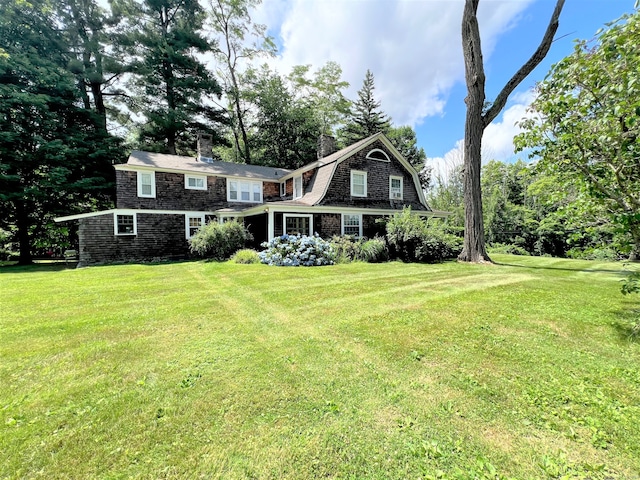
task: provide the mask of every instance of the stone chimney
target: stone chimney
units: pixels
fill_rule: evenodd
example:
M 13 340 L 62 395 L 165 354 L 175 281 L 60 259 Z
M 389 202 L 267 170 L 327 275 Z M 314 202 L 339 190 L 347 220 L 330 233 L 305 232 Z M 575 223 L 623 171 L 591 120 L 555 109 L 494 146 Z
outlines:
M 198 152 L 197 161 L 210 162 L 213 160 L 212 146 L 213 148 L 212 136 L 211 134 L 207 134 L 200 132 L 197 137 L 197 154 Z
M 337 150 L 336 143 L 336 139 L 332 136 L 324 134 L 321 134 L 318 140 L 317 157 L 319 159 L 329 156 Z

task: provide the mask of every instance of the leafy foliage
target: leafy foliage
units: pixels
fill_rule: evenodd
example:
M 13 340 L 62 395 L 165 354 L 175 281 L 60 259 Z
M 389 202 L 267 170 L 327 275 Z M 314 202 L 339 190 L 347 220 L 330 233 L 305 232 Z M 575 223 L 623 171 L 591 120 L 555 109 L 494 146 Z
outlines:
M 640 271 L 628 272 L 626 279 L 623 282 L 621 289 L 621 292 L 625 295 L 636 293 L 640 293 Z
M 426 154 L 422 147 L 418 148 L 417 143 L 416 131 L 411 126 L 405 125 L 406 126 L 390 127 L 386 133 L 387 136 L 393 145 L 410 164 L 419 171 L 423 170 L 425 168 Z M 429 181 L 423 184 L 424 188 L 428 187 Z
M 363 241 L 359 246 L 358 259 L 368 263 L 378 263 L 383 262 L 389 259 L 389 252 L 385 241 L 382 238 L 377 237 Z
M 260 258 L 258 252 L 252 249 L 243 249 L 236 252 L 231 259 L 234 263 L 239 264 L 255 264 L 260 263 Z
M 386 236 L 391 258 L 397 258 L 405 262 L 435 262 L 454 257 L 461 251 L 461 239 L 445 232 L 443 228 L 428 224 L 422 219 L 416 215 L 411 215 L 411 208 L 405 208 L 402 213 L 396 214 L 386 223 Z
M 332 265 L 334 262 L 334 252 L 330 242 L 324 240 L 318 236 L 294 235 L 289 235 L 285 234 L 261 245 L 265 250 L 259 253 L 260 258 L 263 263 L 276 266 L 315 266 Z
M 311 104 L 296 97 L 294 90 L 286 79 L 264 66 L 261 70 L 250 70 L 247 74 L 247 81 L 252 87 L 246 94 L 248 101 L 255 105 L 255 125 L 250 140 L 254 164 L 267 165 L 295 169 L 315 158 L 318 134 L 321 128 Z
M 247 242 L 252 241 L 253 237 L 244 225 L 236 221 L 231 221 L 223 223 L 212 222 L 200 228 L 196 234 L 190 240 L 190 248 L 191 252 L 202 257 L 218 260 L 223 260 L 227 259 L 237 251 L 243 248 Z
M 538 95 L 531 107 L 534 115 L 522 121 L 521 125 L 525 130 L 516 140 L 519 149 L 531 148 L 533 156 L 539 158 L 538 167 L 555 176 L 569 192 L 577 190 L 583 211 L 594 210 L 593 205 L 601 207 L 611 222 L 623 228 L 632 247 L 632 257 L 640 256 L 640 172 L 637 159 L 640 148 L 640 53 L 636 47 L 640 42 L 640 11 L 611 24 L 601 33 L 595 47 L 584 41 L 577 42 L 573 53 L 555 65 L 542 83 L 538 84 Z
M 67 50 L 62 34 L 56 26 L 50 2 L 43 0 L 28 3 L 11 0 L 1 0 L 0 5 L 0 43 L 7 54 L 0 56 L 0 177 L 0 207 L 4 214 L 0 219 L 0 228 L 8 228 L 13 231 L 20 246 L 20 263 L 31 263 L 33 240 L 47 230 L 56 214 L 92 209 L 110 204 L 114 175 L 111 164 L 120 158 L 118 140 L 105 133 L 93 111 L 84 108 L 75 78 L 66 68 L 68 63 Z
M 358 258 L 360 241 L 353 236 L 349 235 L 335 235 L 329 240 L 334 251 L 335 259 L 334 258 L 335 263 L 347 263 L 355 260 Z
M 212 28 L 217 40 L 213 45 L 213 53 L 221 65 L 221 76 L 223 80 L 224 92 L 227 98 L 229 106 L 228 110 L 231 128 L 233 135 L 235 153 L 247 164 L 252 164 L 251 152 L 248 140 L 248 112 L 243 100 L 242 90 L 244 86 L 240 65 L 245 61 L 250 61 L 261 56 L 272 56 L 275 51 L 275 46 L 271 37 L 267 35 L 265 25 L 254 23 L 249 14 L 249 9 L 254 8 L 261 3 L 261 0 L 210 0 L 209 21 L 208 25 Z M 251 37 L 255 40 L 251 43 L 247 37 Z

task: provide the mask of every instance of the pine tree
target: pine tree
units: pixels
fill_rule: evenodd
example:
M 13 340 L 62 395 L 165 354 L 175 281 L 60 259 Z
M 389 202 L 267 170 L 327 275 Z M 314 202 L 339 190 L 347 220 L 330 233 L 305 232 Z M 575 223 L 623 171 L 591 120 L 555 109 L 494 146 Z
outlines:
M 213 48 L 200 32 L 206 16 L 197 0 L 146 0 L 143 4 L 130 3 L 128 9 L 129 32 L 121 41 L 128 46 L 133 58 L 129 66 L 134 78 L 130 85 L 135 94 L 129 108 L 146 119 L 139 127 L 138 134 L 141 148 L 173 154 L 188 154 L 193 152 L 197 131 L 206 131 L 214 135 L 214 142 L 223 143 L 222 137 L 218 132 L 220 124 L 225 122 L 224 111 L 215 106 L 223 91 L 213 75 L 196 56 L 211 52 Z
M 102 131 L 99 120 L 92 111 L 82 108 L 81 96 L 74 77 L 67 69 L 69 48 L 60 34 L 59 24 L 52 14 L 52 0 L 33 0 L 28 3 L 18 0 L 0 0 L 0 43 L 3 47 L 0 53 L 0 212 L 0 228 L 11 230 L 20 246 L 20 264 L 31 263 L 34 239 L 43 237 L 43 232 L 51 229 L 52 216 L 73 213 L 74 208 L 85 210 L 108 202 L 113 184 L 111 160 L 116 142 Z
M 371 71 L 367 70 L 362 88 L 358 92 L 358 99 L 354 104 L 350 116 L 351 117 L 344 128 L 339 133 L 340 141 L 346 145 L 353 143 L 379 132 L 387 133 L 391 126 L 391 119 L 380 110 L 381 105 L 380 101 L 376 101 L 373 94 L 375 88 L 374 81 L 374 77 Z

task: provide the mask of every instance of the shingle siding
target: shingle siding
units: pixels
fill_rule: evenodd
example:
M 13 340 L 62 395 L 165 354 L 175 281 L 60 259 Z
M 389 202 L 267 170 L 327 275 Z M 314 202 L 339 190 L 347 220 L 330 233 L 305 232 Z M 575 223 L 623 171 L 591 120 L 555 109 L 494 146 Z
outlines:
M 207 190 L 185 189 L 184 174 L 161 172 L 155 172 L 156 198 L 148 198 L 138 197 L 137 182 L 137 172 L 117 170 L 116 174 L 117 188 L 117 208 L 124 209 L 149 209 L 172 210 L 210 211 L 227 207 L 231 205 L 248 207 L 253 203 L 237 202 L 227 202 L 227 178 L 207 176 Z M 263 181 L 263 201 L 270 201 L 279 199 L 279 183 Z
M 80 219 L 78 232 L 80 248 L 79 253 L 79 265 L 83 266 L 109 263 L 150 261 L 160 259 L 183 259 L 189 257 L 188 243 L 185 237 L 185 215 L 149 214 L 137 213 L 137 235 L 114 235 L 114 216 L 112 212 L 102 215 Z
M 378 140 L 368 147 L 356 153 L 351 157 L 343 161 L 337 166 L 331 182 L 323 199 L 319 204 L 323 205 L 370 208 L 400 209 L 404 206 L 410 206 L 415 210 L 426 210 L 425 206 L 421 203 L 412 176 L 406 169 L 393 155 L 382 142 Z M 351 197 L 351 174 L 351 170 L 367 171 L 367 197 Z M 403 177 L 403 200 L 390 200 L 389 195 L 389 176 Z M 385 151 L 390 158 L 390 162 L 367 159 L 366 154 L 373 149 L 379 149 Z

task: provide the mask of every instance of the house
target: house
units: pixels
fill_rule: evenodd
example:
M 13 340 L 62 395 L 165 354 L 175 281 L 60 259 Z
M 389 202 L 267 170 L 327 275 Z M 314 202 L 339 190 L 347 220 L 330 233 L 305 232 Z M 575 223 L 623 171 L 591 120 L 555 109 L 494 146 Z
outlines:
M 254 236 L 256 245 L 285 233 L 318 234 L 325 238 L 343 234 L 370 237 L 382 229 L 375 219 L 394 214 L 409 205 L 415 214 L 431 217 L 445 217 L 446 213 L 431 210 L 425 200 L 417 172 L 401 155 L 381 132 L 336 152 L 334 137 L 324 136 L 320 137 L 317 159 L 296 170 L 239 164 L 211 160 L 210 136 L 201 135 L 198 141 L 198 158 L 137 151 L 132 152 L 126 164 L 116 165 L 117 200 L 115 209 L 56 218 L 56 222 L 79 221 L 79 265 L 121 262 L 185 258 L 189 256 L 188 241 L 205 222 L 241 219 Z

